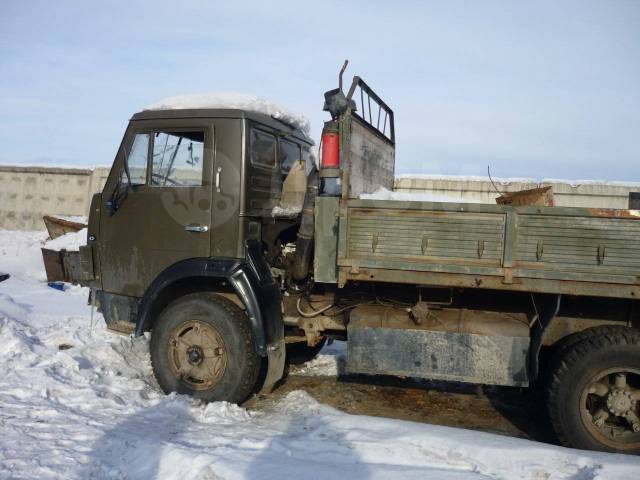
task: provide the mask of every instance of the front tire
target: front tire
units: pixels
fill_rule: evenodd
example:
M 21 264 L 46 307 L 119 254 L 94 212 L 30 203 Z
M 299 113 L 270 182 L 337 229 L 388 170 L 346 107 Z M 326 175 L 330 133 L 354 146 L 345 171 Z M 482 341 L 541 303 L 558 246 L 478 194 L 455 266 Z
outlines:
M 226 401 L 237 403 L 244 401 L 254 391 L 260 372 L 261 360 L 256 351 L 255 339 L 248 318 L 240 308 L 228 299 L 210 292 L 202 292 L 187 295 L 175 300 L 161 312 L 152 332 L 150 350 L 154 374 L 160 386 L 165 393 L 175 392 L 189 395 L 207 401 Z
M 640 453 L 640 331 L 624 327 L 615 327 L 603 332 L 591 332 L 565 349 L 554 370 L 549 388 L 548 407 L 552 423 L 559 439 L 563 445 L 576 448 L 627 453 Z

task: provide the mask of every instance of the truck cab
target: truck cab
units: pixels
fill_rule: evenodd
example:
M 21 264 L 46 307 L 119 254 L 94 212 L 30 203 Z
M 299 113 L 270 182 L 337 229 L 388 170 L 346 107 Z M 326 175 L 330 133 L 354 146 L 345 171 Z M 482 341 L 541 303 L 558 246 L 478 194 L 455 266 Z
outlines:
M 160 312 L 185 292 L 216 289 L 221 297 L 249 314 L 255 338 L 255 350 L 260 358 L 273 357 L 271 378 L 280 378 L 284 355 L 283 330 L 279 304 L 280 293 L 262 253 L 261 238 L 265 231 L 295 228 L 298 215 L 275 218 L 272 212 L 281 199 L 284 179 L 296 162 L 304 164 L 304 172 L 313 168 L 310 137 L 298 127 L 262 113 L 229 109 L 144 110 L 131 118 L 102 193 L 95 195 L 92 201 L 88 232 L 88 244 L 82 254 L 95 299 L 110 329 L 125 333 L 150 330 Z M 264 302 L 262 296 L 273 296 L 274 302 Z

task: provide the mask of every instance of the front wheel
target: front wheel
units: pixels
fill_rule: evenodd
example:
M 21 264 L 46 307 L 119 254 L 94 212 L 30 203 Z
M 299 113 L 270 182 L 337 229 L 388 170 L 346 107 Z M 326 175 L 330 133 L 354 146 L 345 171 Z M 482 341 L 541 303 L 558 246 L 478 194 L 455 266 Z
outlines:
M 175 392 L 188 394 L 206 401 L 226 401 L 237 403 L 244 401 L 254 390 L 260 373 L 261 360 L 256 352 L 254 336 L 248 318 L 238 306 L 224 297 L 208 292 L 187 295 L 176 300 L 162 311 L 152 331 L 150 350 L 154 374 L 160 386 L 165 393 Z
M 567 349 L 559 360 L 552 377 L 549 393 L 549 411 L 554 428 L 563 444 L 577 448 L 632 453 L 640 453 L 640 332 L 630 328 L 620 327 L 606 332 L 590 334 Z

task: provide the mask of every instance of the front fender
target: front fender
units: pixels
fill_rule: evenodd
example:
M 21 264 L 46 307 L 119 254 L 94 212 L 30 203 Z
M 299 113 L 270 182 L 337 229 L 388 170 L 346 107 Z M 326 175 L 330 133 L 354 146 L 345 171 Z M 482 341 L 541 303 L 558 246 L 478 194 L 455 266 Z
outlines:
M 262 357 L 268 356 L 269 350 L 279 349 L 284 341 L 284 325 L 282 316 L 280 291 L 261 252 L 260 242 L 253 240 L 246 243 L 246 256 L 245 260 L 222 258 L 197 258 L 178 262 L 162 272 L 147 289 L 139 304 L 135 332 L 138 336 L 151 329 L 155 320 L 152 314 L 154 305 L 171 285 L 178 281 L 193 278 L 211 278 L 228 281 L 242 302 L 249 318 L 256 341 L 256 351 Z

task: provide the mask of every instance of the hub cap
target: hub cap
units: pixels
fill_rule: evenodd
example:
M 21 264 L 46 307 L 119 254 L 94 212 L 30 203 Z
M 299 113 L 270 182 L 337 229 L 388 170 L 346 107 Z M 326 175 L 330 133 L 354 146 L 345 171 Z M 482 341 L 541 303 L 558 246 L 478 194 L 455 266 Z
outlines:
M 207 323 L 196 321 L 187 321 L 179 325 L 172 333 L 169 340 L 169 365 L 173 373 L 191 388 L 198 390 L 209 389 L 218 383 L 223 376 L 227 363 L 227 355 L 224 343 L 221 336 L 217 330 Z
M 596 376 L 585 388 L 581 396 L 581 417 L 585 426 L 595 438 L 611 448 L 620 450 L 637 449 L 640 445 L 640 371 L 632 370 L 610 369 Z

